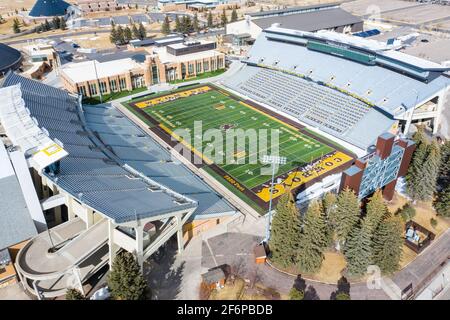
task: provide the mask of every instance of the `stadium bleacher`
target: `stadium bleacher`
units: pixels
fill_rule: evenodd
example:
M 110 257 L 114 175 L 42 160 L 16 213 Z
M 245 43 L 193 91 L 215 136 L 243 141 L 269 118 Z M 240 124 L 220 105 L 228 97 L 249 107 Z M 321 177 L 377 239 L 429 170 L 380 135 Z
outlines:
M 90 133 L 84 125 L 82 114 L 77 114 L 77 99 L 70 96 L 65 92 L 25 78 L 10 72 L 3 83 L 4 87 L 19 85 L 22 93 L 22 98 L 31 115 L 36 119 L 39 126 L 46 129 L 52 139 L 57 139 L 62 142 L 69 155 L 60 161 L 60 171 L 43 173 L 51 180 L 64 190 L 82 202 L 110 217 L 118 223 L 125 222 L 137 217 L 148 217 L 158 214 L 167 213 L 188 208 L 195 208 L 197 205 L 195 201 L 184 197 L 169 189 L 136 176 L 111 154 L 105 146 Z M 158 188 L 160 192 L 149 191 L 152 188 Z M 137 211 L 130 213 L 130 207 Z M 44 112 L 48 117 L 41 116 Z M 178 199 L 183 199 L 182 203 Z
M 250 66 L 246 66 L 245 69 L 249 69 L 248 77 L 244 78 L 240 78 L 241 82 L 227 83 L 237 91 L 257 101 L 267 104 L 304 122 L 331 134 L 339 136 L 343 136 L 370 111 L 371 107 L 359 100 L 335 90 L 302 78 L 275 70 Z
M 159 146 L 116 110 L 99 108 L 86 108 L 87 123 L 84 114 L 78 107 L 77 99 L 62 91 L 32 80 L 10 73 L 3 82 L 3 87 L 20 86 L 25 105 L 40 126 L 46 129 L 52 139 L 58 139 L 69 154 L 60 161 L 60 171 L 44 173 L 48 178 L 80 201 L 110 217 L 118 223 L 132 219 L 197 207 L 196 214 L 233 214 L 234 210 L 226 201 L 222 199 L 185 167 L 171 163 L 169 153 Z M 165 177 L 174 178 L 172 174 L 178 172 L 189 179 L 192 185 L 198 184 L 198 189 L 206 190 L 195 200 L 178 192 L 170 187 L 178 187 L 184 190 L 182 183 L 170 183 L 170 186 L 160 184 L 148 176 L 157 172 L 165 173 Z M 151 163 L 154 172 L 145 172 L 141 177 L 139 172 Z M 131 159 L 133 165 L 141 163 L 141 166 L 134 167 L 127 163 Z M 178 167 L 178 171 L 172 167 Z

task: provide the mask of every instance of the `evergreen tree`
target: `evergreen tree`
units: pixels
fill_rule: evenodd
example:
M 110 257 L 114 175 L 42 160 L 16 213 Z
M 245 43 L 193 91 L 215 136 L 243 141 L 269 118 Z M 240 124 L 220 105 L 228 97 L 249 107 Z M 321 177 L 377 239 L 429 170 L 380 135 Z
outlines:
M 86 300 L 86 299 L 79 290 L 71 288 L 66 291 L 65 298 L 67 300 Z
M 236 8 L 233 8 L 231 16 L 231 20 L 229 21 L 234 22 L 238 20 L 238 16 L 236 10 Z
M 197 32 L 200 30 L 199 25 L 197 13 L 195 13 L 193 20 L 192 26 L 194 31 Z
M 213 27 L 213 19 L 211 11 L 208 12 L 207 21 L 207 27 L 209 28 Z
M 388 215 L 388 210 L 384 202 L 382 195 L 380 191 L 376 191 L 367 204 L 365 217 L 361 220 L 361 224 L 350 232 L 347 238 L 344 252 L 348 265 L 349 274 L 354 275 L 361 275 L 365 273 L 368 266 L 372 263 L 373 259 L 375 233 L 381 223 Z
M 422 174 L 423 174 L 420 185 L 421 185 L 421 190 L 420 195 L 418 199 L 423 201 L 430 200 L 437 189 L 437 183 L 440 165 L 441 160 L 440 149 L 438 142 L 434 139 L 427 149 L 427 156 L 422 168 Z
M 221 16 L 221 26 L 224 27 L 225 27 L 228 22 L 225 9 L 224 8 Z
M 397 215 L 398 215 L 402 218 L 405 223 L 413 219 L 416 213 L 416 211 L 414 207 L 409 203 L 406 203 L 399 211 L 398 209 Z
M 336 209 L 337 198 L 335 194 L 330 192 L 329 192 L 324 195 L 322 202 L 322 204 L 326 219 L 327 223 L 328 233 L 329 238 L 328 241 L 328 246 L 331 246 L 333 241 L 333 235 L 334 233 L 333 226 L 330 219 L 335 213 Z
M 295 289 L 297 288 L 292 288 L 289 293 L 289 299 L 292 300 L 304 300 L 304 292 L 301 290 Z
M 301 237 L 301 224 L 300 215 L 292 195 L 290 192 L 287 192 L 281 196 L 276 207 L 276 212 L 273 217 L 271 227 L 271 234 L 269 242 L 269 246 L 271 254 L 271 260 L 284 268 L 295 264 Z
M 373 240 L 373 263 L 378 266 L 384 274 L 390 274 L 398 270 L 400 261 L 402 254 L 404 240 L 403 239 L 403 224 L 400 217 L 396 216 L 397 217 L 389 217 L 382 221 L 376 231 Z
M 171 30 L 170 29 L 170 22 L 168 16 L 165 16 L 164 20 L 162 24 L 162 27 L 161 32 L 165 35 L 170 34 Z
M 60 28 L 61 30 L 65 30 L 67 29 L 67 25 L 65 19 L 63 18 L 61 18 L 60 23 Z
M 337 238 L 340 242 L 344 242 L 352 229 L 357 223 L 359 219 L 360 215 L 360 205 L 357 197 L 351 189 L 347 188 L 341 192 L 337 198 L 336 205 L 336 209 L 330 213 L 330 222 L 333 227 Z
M 347 240 L 345 244 L 344 254 L 347 262 L 347 268 L 349 275 L 354 276 L 359 276 L 364 274 L 367 270 L 367 268 L 370 264 L 372 257 L 372 252 L 371 248 L 372 244 L 371 239 L 371 233 L 366 229 L 368 229 L 363 220 L 361 220 L 359 224 L 354 227 L 349 234 Z
M 13 32 L 16 33 L 16 34 L 21 32 L 20 25 L 20 23 L 18 19 L 16 18 L 14 18 L 13 23 Z
M 191 33 L 193 30 L 192 22 L 190 16 L 184 16 L 183 23 L 183 32 L 186 33 Z
M 413 135 L 413 139 L 416 144 L 416 148 L 413 154 L 409 168 L 406 177 L 406 191 L 409 197 L 410 197 L 414 200 L 417 200 L 421 198 L 422 189 L 421 184 L 424 177 L 422 171 L 422 167 L 427 156 L 428 142 L 427 142 L 424 130 L 422 127 L 418 127 L 418 131 Z
M 141 272 L 140 268 L 133 254 L 126 251 L 121 251 L 116 257 L 113 262 L 111 271 L 107 280 L 109 289 L 113 298 L 121 300 L 142 300 L 146 298 L 147 284 Z
M 441 148 L 441 166 L 440 164 L 438 183 L 441 188 L 443 188 L 449 185 L 450 185 L 450 140 L 447 140 Z
M 366 207 L 366 215 L 364 219 L 367 228 L 367 232 L 369 232 L 373 237 L 373 234 L 378 227 L 381 222 L 388 213 L 388 210 L 384 202 L 382 194 L 380 190 L 377 190 L 370 199 Z
M 122 26 L 119 25 L 117 29 L 117 42 L 121 45 L 123 45 L 125 42 L 125 38 L 124 31 L 122 27 Z
M 133 24 L 131 29 L 133 37 L 133 39 L 139 39 L 139 35 L 140 37 L 139 31 L 136 24 Z
M 45 18 L 44 25 L 45 31 L 49 31 L 51 30 L 51 26 L 48 20 L 46 19 Z
M 116 44 L 118 43 L 117 30 L 115 26 L 113 26 L 111 30 L 110 37 L 110 41 L 112 44 Z
M 449 184 L 446 188 L 441 191 L 437 193 L 436 198 L 434 202 L 434 207 L 439 215 L 446 217 L 450 217 L 450 186 Z
M 178 16 L 179 15 L 176 15 L 175 20 L 175 31 L 178 32 L 182 32 L 182 28 L 180 20 Z
M 127 27 L 124 30 L 124 39 L 127 44 L 130 40 L 132 40 L 133 37 L 131 29 L 130 30 L 129 26 L 125 26 Z
M 335 297 L 335 300 L 351 300 L 351 298 L 349 294 L 344 292 L 338 292 Z
M 328 228 L 326 222 L 325 214 L 320 203 L 316 201 L 312 201 L 309 206 L 306 214 L 302 237 L 300 243 L 300 250 L 298 258 L 298 263 L 299 267 L 303 272 L 312 273 L 317 272 L 320 268 L 325 255 L 323 253 L 328 245 Z
M 144 40 L 147 36 L 147 32 L 144 26 L 141 21 L 141 23 L 139 23 L 139 29 L 138 27 L 139 33 L 139 38 L 140 40 Z

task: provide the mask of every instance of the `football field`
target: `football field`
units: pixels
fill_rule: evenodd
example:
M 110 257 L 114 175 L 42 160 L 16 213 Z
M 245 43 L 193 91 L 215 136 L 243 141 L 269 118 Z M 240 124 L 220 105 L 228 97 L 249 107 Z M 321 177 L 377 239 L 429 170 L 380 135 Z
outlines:
M 273 154 L 277 150 L 279 155 L 287 159 L 286 164 L 280 166 L 276 174 L 278 178 L 274 197 L 281 195 L 285 190 L 294 188 L 338 167 L 351 160 L 350 156 L 337 150 L 331 145 L 307 132 L 274 117 L 220 89 L 209 85 L 184 90 L 157 97 L 156 96 L 128 104 L 142 111 L 155 122 L 169 135 L 181 141 L 207 165 L 213 168 L 233 187 L 243 191 L 251 192 L 264 202 L 269 200 L 268 183 L 271 179 L 270 170 L 260 171 L 268 166 L 260 161 L 264 155 Z

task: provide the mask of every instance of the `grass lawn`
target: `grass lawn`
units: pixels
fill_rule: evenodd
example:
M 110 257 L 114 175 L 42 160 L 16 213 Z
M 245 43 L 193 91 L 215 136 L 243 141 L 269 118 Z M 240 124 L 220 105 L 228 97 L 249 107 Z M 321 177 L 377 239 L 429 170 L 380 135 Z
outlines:
M 258 212 L 263 214 L 270 199 L 270 187 L 271 171 L 269 165 L 260 162 L 264 155 L 277 154 L 287 158 L 286 164 L 280 166 L 276 172 L 276 182 L 273 194 L 274 199 L 285 193 L 320 177 L 353 160 L 350 155 L 338 150 L 336 145 L 328 142 L 309 132 L 305 133 L 300 129 L 289 124 L 252 106 L 223 90 L 204 83 L 204 85 L 191 85 L 169 92 L 143 96 L 123 104 L 136 114 L 141 110 L 140 118 L 149 125 L 155 121 L 159 123 L 159 127 L 167 134 L 182 142 L 206 164 L 203 168 L 216 179 Z
M 110 102 L 110 101 L 129 96 L 142 92 L 146 91 L 148 89 L 145 87 L 141 88 L 138 88 L 131 91 L 127 91 L 117 92 L 111 94 L 105 95 L 103 95 L 103 103 Z M 85 104 L 92 105 L 96 105 L 101 103 L 99 95 L 95 97 L 87 98 L 83 100 L 84 105 Z
M 279 139 L 278 144 L 272 146 L 279 149 L 280 155 L 287 157 L 289 161 L 284 165 L 280 166 L 279 173 L 285 173 L 297 167 L 308 163 L 332 151 L 331 147 L 300 133 L 293 128 L 234 99 L 216 90 L 212 90 L 205 93 L 194 95 L 144 108 L 145 112 L 171 130 L 185 129 L 194 135 L 194 121 L 201 121 L 203 133 L 210 129 L 218 129 L 225 133 L 229 129 L 254 130 L 255 133 L 259 133 L 266 129 L 268 134 L 266 147 L 251 146 L 246 138 L 245 146 L 241 146 L 242 150 L 227 150 L 218 148 L 213 149 L 221 144 L 226 147 L 226 139 L 224 134 L 223 141 L 211 146 L 210 140 L 203 139 L 201 149 L 203 154 L 210 150 L 211 160 L 219 166 L 241 184 L 250 189 L 256 187 L 269 180 L 270 176 L 260 175 L 260 169 L 267 166 L 259 162 L 263 155 L 271 153 L 271 128 L 279 131 Z
M 225 69 L 221 69 L 221 70 L 212 71 L 210 72 L 206 72 L 195 77 L 188 78 L 180 80 L 169 81 L 170 84 L 177 84 L 185 82 L 195 81 L 217 76 L 224 73 L 226 71 Z

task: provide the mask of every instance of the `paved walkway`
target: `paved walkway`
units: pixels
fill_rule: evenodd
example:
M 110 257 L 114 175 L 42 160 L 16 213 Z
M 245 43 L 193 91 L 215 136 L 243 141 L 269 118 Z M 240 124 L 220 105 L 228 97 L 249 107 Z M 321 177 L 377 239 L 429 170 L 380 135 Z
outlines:
M 288 293 L 296 280 L 294 276 L 282 273 L 266 265 L 255 265 L 252 248 L 262 240 L 265 228 L 265 220 L 262 216 L 259 220 L 250 220 L 238 227 L 221 234 L 210 237 L 204 237 L 201 252 L 201 266 L 203 270 L 227 263 L 238 270 L 244 277 L 251 278 L 256 277 L 267 286 L 272 287 L 283 293 Z M 402 289 L 412 283 L 415 290 L 426 283 L 420 283 L 428 278 L 439 265 L 444 260 L 450 255 L 450 230 L 447 231 L 405 268 L 395 274 L 392 280 L 386 278 L 385 282 Z M 390 299 L 390 296 L 381 289 L 369 289 L 365 282 L 351 285 L 350 292 L 353 300 L 365 300 Z M 336 290 L 336 286 L 308 280 L 305 282 L 306 290 L 310 299 L 319 299 L 328 300 L 332 292 Z M 197 253 L 199 245 L 197 241 Z

